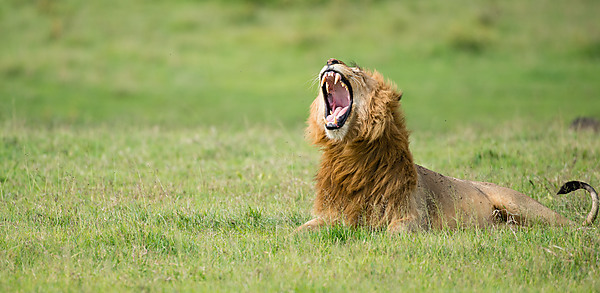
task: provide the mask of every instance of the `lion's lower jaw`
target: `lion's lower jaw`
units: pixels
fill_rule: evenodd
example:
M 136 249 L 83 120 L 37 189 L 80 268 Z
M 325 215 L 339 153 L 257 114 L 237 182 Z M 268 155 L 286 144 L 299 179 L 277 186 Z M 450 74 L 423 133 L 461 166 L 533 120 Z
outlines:
M 329 139 L 334 140 L 340 141 L 343 140 L 346 135 L 348 131 L 348 129 L 347 125 L 344 125 L 343 127 L 336 129 L 331 129 L 333 130 L 328 129 L 324 126 L 326 135 Z

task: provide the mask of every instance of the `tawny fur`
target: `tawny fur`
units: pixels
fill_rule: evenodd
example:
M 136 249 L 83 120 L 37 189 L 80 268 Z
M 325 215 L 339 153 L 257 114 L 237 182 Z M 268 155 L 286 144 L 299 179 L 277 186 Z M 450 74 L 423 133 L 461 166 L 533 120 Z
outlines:
M 312 229 L 340 222 L 350 226 L 362 225 L 376 228 L 385 227 L 391 232 L 411 231 L 445 227 L 454 228 L 463 225 L 480 227 L 503 222 L 522 224 L 540 222 L 552 225 L 563 225 L 572 224 L 569 220 L 519 192 L 490 183 L 463 180 L 445 176 L 415 164 L 409 149 L 409 136 L 402 113 L 399 108 L 399 101 L 402 94 L 392 83 L 387 81 L 377 72 L 347 66 L 339 60 L 330 59 L 321 72 L 321 76 L 327 70 L 333 70 L 342 74 L 346 79 L 354 92 L 352 109 L 345 124 L 339 129 L 326 129 L 324 121 L 325 105 L 322 91 L 311 105 L 306 136 L 310 141 L 321 148 L 322 152 L 320 167 L 315 178 L 316 197 L 313 210 L 316 217 L 298 228 L 297 231 Z M 582 188 L 590 193 L 593 205 L 584 224 L 592 224 L 598 212 L 598 196 L 595 190 L 585 182 L 573 181 L 566 184 L 560 189 L 563 193 Z

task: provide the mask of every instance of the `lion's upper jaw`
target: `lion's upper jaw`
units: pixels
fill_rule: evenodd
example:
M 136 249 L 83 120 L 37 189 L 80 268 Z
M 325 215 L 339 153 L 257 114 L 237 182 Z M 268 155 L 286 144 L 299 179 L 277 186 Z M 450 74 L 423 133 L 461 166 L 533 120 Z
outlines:
M 324 67 L 319 74 L 320 80 L 320 92 L 319 96 L 320 102 L 320 111 L 323 116 L 323 125 L 327 138 L 334 140 L 342 140 L 348 132 L 349 126 L 352 122 L 353 103 L 354 99 L 353 95 L 352 70 L 343 64 L 329 64 Z
M 321 87 L 319 95 L 315 101 L 318 105 L 317 113 L 322 113 L 322 118 L 317 118 L 317 121 L 322 121 L 322 126 L 327 138 L 334 141 L 343 141 L 356 126 L 361 116 L 364 116 L 367 105 L 366 99 L 370 96 L 371 87 L 368 83 L 370 79 L 370 75 L 355 67 L 349 67 L 344 64 L 334 64 L 325 66 L 319 74 Z

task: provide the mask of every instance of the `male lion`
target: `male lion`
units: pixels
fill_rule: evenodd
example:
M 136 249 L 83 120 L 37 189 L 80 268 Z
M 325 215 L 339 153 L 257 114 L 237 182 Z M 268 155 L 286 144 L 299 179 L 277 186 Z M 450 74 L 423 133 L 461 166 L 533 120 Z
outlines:
M 316 199 L 314 203 L 315 218 L 300 226 L 297 231 L 312 229 L 336 223 L 344 223 L 351 226 L 362 225 L 377 228 L 387 227 L 388 232 L 416 231 L 447 227 L 468 226 L 482 227 L 503 222 L 523 225 L 538 222 L 554 225 L 572 224 L 569 220 L 531 198 L 516 191 L 489 183 L 463 180 L 445 176 L 413 163 L 404 117 L 399 109 L 400 91 L 377 72 L 349 66 L 336 59 L 329 59 L 319 75 L 320 85 L 319 94 L 312 104 L 308 121 L 307 137 L 323 151 L 319 170 L 316 176 Z M 594 221 L 598 212 L 598 195 L 590 185 L 575 180 L 562 185 L 559 195 L 583 188 L 591 194 L 592 208 L 583 224 L 588 225 Z

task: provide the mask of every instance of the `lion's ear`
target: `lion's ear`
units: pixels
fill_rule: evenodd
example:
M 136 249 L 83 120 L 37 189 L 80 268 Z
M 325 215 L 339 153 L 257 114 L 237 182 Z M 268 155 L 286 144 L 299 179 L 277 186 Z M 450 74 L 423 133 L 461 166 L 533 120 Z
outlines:
M 403 95 L 403 92 L 401 91 L 397 93 L 397 100 L 400 101 Z

